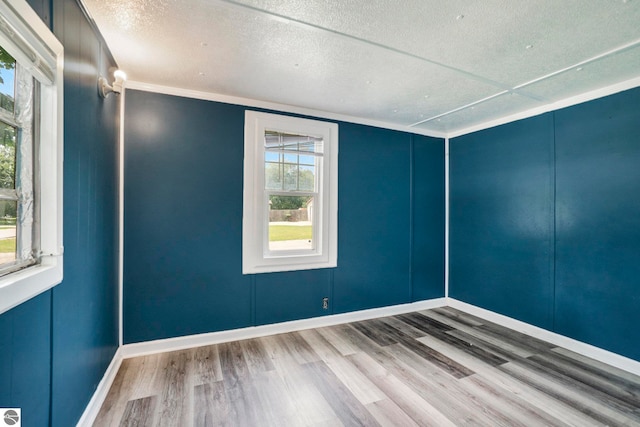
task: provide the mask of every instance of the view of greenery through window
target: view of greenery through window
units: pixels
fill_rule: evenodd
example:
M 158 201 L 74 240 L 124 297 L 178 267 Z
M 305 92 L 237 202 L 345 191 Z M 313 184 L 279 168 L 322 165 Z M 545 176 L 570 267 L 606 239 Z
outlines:
M 312 206 L 316 189 L 316 173 L 322 154 L 322 138 L 306 135 L 266 130 L 265 135 L 265 186 L 269 199 L 269 250 L 304 250 L 312 248 L 313 230 Z
M 0 46 L 0 109 L 4 110 L 0 117 L 0 264 L 15 261 L 16 257 L 16 221 L 18 205 L 16 191 L 16 150 L 17 128 L 1 120 L 1 116 L 13 117 L 14 113 L 16 60 Z

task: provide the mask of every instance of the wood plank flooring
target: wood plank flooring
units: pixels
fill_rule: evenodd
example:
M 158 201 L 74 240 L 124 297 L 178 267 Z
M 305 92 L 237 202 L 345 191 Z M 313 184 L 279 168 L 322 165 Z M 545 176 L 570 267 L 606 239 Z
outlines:
M 94 425 L 101 426 L 465 426 L 640 426 L 640 378 L 561 348 L 450 308 L 442 308 L 377 319 L 124 360 Z

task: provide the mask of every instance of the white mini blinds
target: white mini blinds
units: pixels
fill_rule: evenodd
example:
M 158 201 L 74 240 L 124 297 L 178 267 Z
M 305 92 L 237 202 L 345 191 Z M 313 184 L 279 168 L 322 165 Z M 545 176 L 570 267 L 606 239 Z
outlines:
M 337 174 L 338 126 L 332 123 L 250 111 L 246 111 L 245 120 L 244 198 L 243 221 L 243 274 L 333 267 L 337 265 Z

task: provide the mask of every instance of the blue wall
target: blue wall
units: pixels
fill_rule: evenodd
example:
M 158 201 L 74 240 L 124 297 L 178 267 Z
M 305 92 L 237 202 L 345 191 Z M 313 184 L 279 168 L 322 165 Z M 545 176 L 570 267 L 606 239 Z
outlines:
M 270 323 L 421 300 L 443 296 L 444 258 L 444 161 L 442 140 L 340 122 L 339 267 L 332 269 L 242 276 L 241 269 L 243 107 L 132 91 L 127 94 L 125 313 L 125 342 L 133 342 Z M 559 111 L 451 140 L 451 296 L 640 360 L 640 332 L 632 326 L 640 322 L 640 198 L 640 88 Z M 63 283 L 0 316 L 0 407 L 22 407 L 25 426 L 75 425 L 117 349 L 117 98 L 101 100 L 96 95 L 96 79 L 115 65 L 103 41 L 91 27 L 75 0 L 28 0 L 65 46 L 65 123 L 64 214 L 65 278 Z M 321 310 L 320 300 L 330 297 L 329 311 Z
M 640 88 L 551 113 L 453 139 L 451 145 L 450 296 L 545 328 L 640 361 L 640 331 L 632 325 L 640 323 L 640 222 L 640 167 Z
M 114 63 L 101 39 L 97 36 L 74 0 L 31 0 L 34 9 L 52 29 L 65 48 L 64 96 L 65 100 L 64 201 L 64 281 L 52 290 L 44 293 L 5 313 L 0 316 L 0 394 L 0 407 L 14 406 L 22 408 L 23 426 L 71 426 L 78 421 L 116 351 L 118 340 L 117 309 L 117 101 L 114 96 L 104 101 L 97 96 L 97 74 L 105 75 Z
M 553 151 L 552 114 L 544 115 L 452 139 L 450 145 L 450 296 L 518 319 L 547 329 L 552 328 L 553 276 Z
M 125 125 L 125 243 L 124 336 L 127 343 L 271 323 L 396 304 L 443 296 L 444 185 L 442 140 L 347 123 L 340 123 L 338 268 L 242 276 L 241 268 L 244 107 L 129 90 L 127 94 L 127 119 Z M 322 297 L 330 297 L 329 310 L 321 310 Z M 418 275 L 411 276 L 412 261 Z M 420 166 L 410 167 L 419 158 Z
M 243 276 L 241 272 L 243 107 L 134 91 L 127 92 L 125 315 L 125 342 L 133 342 L 270 323 L 421 300 L 443 296 L 444 256 L 444 161 L 442 140 L 347 123 L 340 123 L 339 267 L 331 269 Z M 640 229 L 640 88 L 570 108 L 451 140 L 451 296 L 640 360 L 640 332 L 632 326 L 639 322 Z M 30 0 L 31 5 L 65 45 L 65 204 L 64 208 L 65 282 L 0 316 L 0 407 L 22 406 L 25 426 L 75 425 L 117 349 L 117 98 L 101 100 L 96 95 L 96 79 L 115 64 L 74 0 Z M 320 300 L 330 297 L 329 311 L 321 310 Z
M 438 208 L 445 198 L 445 190 L 444 183 L 440 177 L 445 177 L 445 165 L 442 147 L 438 144 L 434 144 L 431 138 L 414 135 L 412 150 L 412 179 L 410 188 L 412 209 L 411 233 L 412 263 L 412 301 L 436 298 L 443 296 L 445 255 L 442 237 L 445 221 L 445 208 Z
M 640 277 L 640 87 L 633 90 L 559 111 L 555 114 L 556 158 L 556 289 L 555 312 L 556 330 L 560 333 L 608 349 L 640 361 Z
M 50 399 L 51 351 L 51 292 L 46 292 L 0 315 L 0 379 L 0 407 L 21 407 L 23 416 L 29 417 L 29 421 L 23 421 L 24 426 L 46 426 L 49 422 Z

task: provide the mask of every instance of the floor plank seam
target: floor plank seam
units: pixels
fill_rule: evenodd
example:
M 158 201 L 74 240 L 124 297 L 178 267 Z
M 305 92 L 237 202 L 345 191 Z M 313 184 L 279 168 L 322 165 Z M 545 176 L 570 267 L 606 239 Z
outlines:
M 640 378 L 551 344 L 447 307 L 264 337 L 211 345 L 123 360 L 94 424 L 98 426 L 127 425 L 207 426 L 211 425 L 270 426 L 295 425 L 421 425 L 548 426 L 640 425 Z

